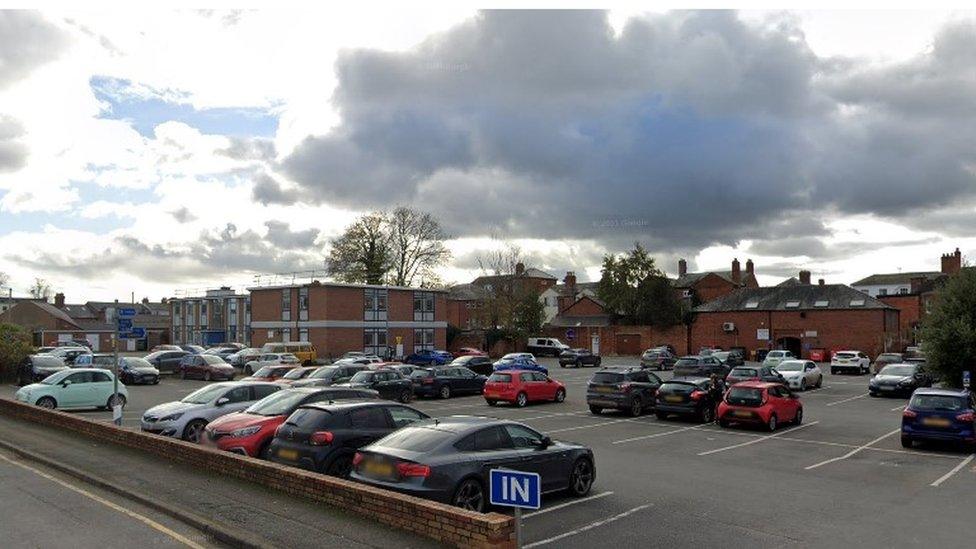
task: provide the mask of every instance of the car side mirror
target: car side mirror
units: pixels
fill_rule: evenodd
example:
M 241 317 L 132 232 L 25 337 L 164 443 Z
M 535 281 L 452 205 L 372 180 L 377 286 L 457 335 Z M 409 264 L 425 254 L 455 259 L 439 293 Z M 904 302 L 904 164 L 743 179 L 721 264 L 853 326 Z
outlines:
M 228 397 L 221 397 L 216 401 L 216 405 L 218 406 L 222 406 L 230 402 Z
M 538 442 L 538 448 L 541 449 L 545 449 L 552 445 L 552 441 L 551 437 L 547 436 L 545 436 L 540 440 Z

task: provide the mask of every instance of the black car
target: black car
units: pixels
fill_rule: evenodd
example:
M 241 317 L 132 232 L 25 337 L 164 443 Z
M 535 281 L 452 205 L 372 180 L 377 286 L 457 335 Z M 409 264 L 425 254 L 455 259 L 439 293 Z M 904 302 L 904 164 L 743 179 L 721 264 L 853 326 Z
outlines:
M 330 365 L 320 367 L 302 380 L 296 381 L 291 385 L 294 387 L 327 386 L 335 384 L 346 383 L 356 374 L 367 369 L 366 365 L 350 363 L 346 363 L 339 365 Z
M 411 407 L 393 403 L 372 401 L 347 401 L 330 403 L 315 403 L 299 406 L 278 429 L 267 454 L 272 461 L 339 477 L 348 477 L 352 469 L 354 455 L 359 448 L 376 441 L 403 427 L 430 418 L 426 414 Z
M 869 382 L 869 394 L 873 397 L 884 395 L 909 396 L 917 389 L 921 387 L 932 387 L 933 377 L 928 371 L 924 364 L 914 363 L 903 363 L 901 364 L 889 364 L 883 367 Z
M 130 357 L 124 357 L 119 360 L 119 378 L 125 385 L 146 384 L 159 384 L 159 370 L 146 360 L 142 358 Z
M 493 360 L 486 356 L 462 356 L 455 359 L 446 366 L 453 367 L 461 367 L 466 368 L 480 375 L 489 376 L 493 373 Z
M 30 355 L 22 362 L 18 368 L 18 384 L 22 386 L 38 382 L 57 372 L 68 369 L 63 360 L 59 357 L 47 355 Z
M 490 418 L 463 416 L 453 416 L 445 418 L 420 422 L 403 428 L 360 450 L 354 459 L 353 479 L 371 485 L 480 512 L 488 508 L 489 470 L 501 468 L 510 468 L 540 474 L 543 493 L 567 491 L 574 496 L 583 497 L 589 493 L 596 476 L 593 452 L 584 446 L 556 441 L 520 423 Z
M 151 353 L 144 357 L 149 363 L 161 372 L 168 373 L 177 373 L 184 357 L 192 353 L 182 350 L 162 350 Z
M 693 418 L 702 423 L 709 423 L 713 421 L 716 405 L 715 397 L 721 393 L 722 388 L 721 384 L 716 390 L 710 378 L 691 377 L 674 379 L 664 382 L 657 391 L 655 412 L 658 418 L 663 420 L 672 415 Z
M 347 387 L 377 390 L 381 398 L 408 403 L 413 397 L 413 385 L 410 379 L 403 376 L 397 371 L 390 369 L 366 370 L 356 373 L 348 382 L 333 385 L 339 387 Z
M 732 368 L 739 366 L 742 366 L 746 363 L 741 353 L 732 349 L 731 351 L 718 351 L 710 355 L 718 359 L 724 364 Z
M 731 369 L 728 365 L 723 364 L 719 359 L 713 356 L 685 356 L 677 360 L 674 366 L 674 377 L 710 377 L 713 373 L 723 379 L 727 376 Z
M 666 348 L 654 348 L 644 351 L 640 360 L 641 367 L 659 370 L 658 371 L 672 369 L 677 359 L 673 353 Z
M 205 350 L 202 346 L 189 344 L 182 344 L 178 345 L 181 349 L 189 353 L 194 354 L 200 354 L 205 352 Z
M 586 349 L 580 348 L 564 350 L 559 356 L 559 363 L 561 367 L 571 366 L 580 367 L 584 365 L 590 365 L 599 367 L 601 363 L 601 357 Z
M 633 416 L 638 416 L 648 409 L 653 409 L 656 403 L 656 393 L 662 382 L 660 378 L 647 370 L 637 369 L 605 369 L 595 373 L 588 382 L 586 396 L 587 405 L 593 414 L 599 414 L 605 409 L 614 409 L 626 411 Z
M 437 397 L 445 399 L 461 394 L 481 394 L 488 376 L 478 374 L 468 368 L 449 366 L 415 369 L 410 376 L 410 380 L 413 384 L 414 395 L 426 397 Z

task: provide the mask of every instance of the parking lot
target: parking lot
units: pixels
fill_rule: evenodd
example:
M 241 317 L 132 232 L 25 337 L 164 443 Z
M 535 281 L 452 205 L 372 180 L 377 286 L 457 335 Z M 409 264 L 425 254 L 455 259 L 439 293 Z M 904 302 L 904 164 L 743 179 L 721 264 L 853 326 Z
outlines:
M 589 547 L 605 543 L 647 543 L 654 546 L 720 545 L 724 547 L 815 546 L 863 545 L 867 547 L 921 545 L 960 547 L 960 530 L 969 528 L 976 476 L 971 455 L 953 447 L 901 448 L 898 433 L 904 399 L 867 397 L 867 376 L 832 376 L 825 372 L 824 387 L 800 394 L 805 413 L 803 425 L 782 427 L 774 433 L 743 428 L 723 429 L 714 424 L 703 425 L 677 420 L 663 421 L 650 414 L 635 419 L 613 411 L 593 416 L 585 405 L 585 385 L 594 369 L 560 369 L 554 360 L 543 359 L 553 376 L 567 385 L 568 397 L 564 403 L 531 405 L 522 409 L 505 406 L 488 407 L 480 396 L 418 401 L 413 404 L 433 416 L 484 415 L 521 421 L 555 438 L 590 445 L 596 455 L 597 481 L 589 498 L 574 499 L 559 495 L 545 497 L 543 509 L 525 514 L 525 546 L 562 545 Z M 144 409 L 185 395 L 206 383 L 166 378 L 157 386 L 132 386 L 123 426 L 136 429 Z M 87 417 L 109 421 L 109 412 L 80 412 Z M 632 364 L 634 359 L 607 359 L 604 364 Z M 4 385 L 2 396 L 10 398 L 16 388 Z

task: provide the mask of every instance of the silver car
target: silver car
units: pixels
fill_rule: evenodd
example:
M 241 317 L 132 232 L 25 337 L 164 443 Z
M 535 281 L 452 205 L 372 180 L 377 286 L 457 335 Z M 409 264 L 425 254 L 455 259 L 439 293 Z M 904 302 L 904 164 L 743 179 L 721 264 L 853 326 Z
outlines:
M 256 360 L 245 363 L 243 370 L 245 374 L 250 375 L 265 366 L 278 365 L 286 365 L 290 364 L 301 365 L 301 360 L 291 353 L 264 353 Z
M 198 442 L 206 426 L 210 421 L 230 413 L 241 411 L 257 401 L 281 389 L 281 385 L 265 382 L 245 382 L 226 382 L 210 384 L 192 393 L 180 400 L 154 406 L 145 412 L 141 421 L 141 429 L 147 432 L 179 438 L 192 442 Z
M 823 373 L 817 364 L 811 361 L 805 360 L 784 360 L 775 368 L 786 381 L 790 389 L 795 389 L 803 391 L 809 388 L 821 388 L 823 380 Z
M 770 350 L 762 363 L 762 366 L 771 367 L 776 368 L 782 361 L 791 360 L 796 358 L 791 351 L 781 350 Z

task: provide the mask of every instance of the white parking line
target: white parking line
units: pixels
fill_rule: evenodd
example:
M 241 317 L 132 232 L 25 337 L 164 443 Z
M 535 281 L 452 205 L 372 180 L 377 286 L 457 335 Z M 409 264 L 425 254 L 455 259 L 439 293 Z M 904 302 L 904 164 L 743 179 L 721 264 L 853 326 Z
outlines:
M 837 401 L 825 404 L 828 407 L 858 399 L 863 398 L 869 395 L 866 393 L 860 395 Z
M 698 429 L 699 425 L 695 425 L 686 427 L 664 432 L 624 439 L 612 442 L 613 445 L 627 443 L 635 441 L 649 439 L 697 429 Z
M 929 485 L 933 487 L 937 487 L 950 478 L 967 465 L 976 457 L 976 454 L 971 454 L 964 459 L 951 470 L 947 473 Z
M 903 405 L 901 405 L 897 407 L 891 409 L 890 411 L 902 411 L 906 408 L 907 404 Z
M 537 515 L 543 514 L 577 504 L 601 498 L 614 494 L 614 491 L 607 491 L 583 498 L 574 500 L 533 512 L 523 515 L 523 520 Z
M 625 422 L 633 421 L 630 419 L 620 419 L 616 420 L 593 424 L 576 426 L 551 430 L 546 431 L 547 434 L 557 433 L 576 430 L 583 429 L 598 427 Z
M 852 450 L 845 455 L 829 459 L 806 467 L 805 470 L 810 470 L 835 462 L 847 459 L 878 442 L 892 435 L 901 431 L 900 427 L 867 443 Z
M 587 525 L 558 535 L 525 545 L 523 549 L 528 549 L 547 544 L 576 535 L 621 519 L 650 507 L 653 504 L 645 504 L 605 519 L 591 523 Z
M 819 423 L 819 421 L 814 421 L 782 431 L 763 436 L 749 441 L 734 445 L 702 452 L 696 455 L 700 456 L 704 456 L 726 451 L 758 443 L 787 433 L 794 432 L 800 429 L 815 425 Z

